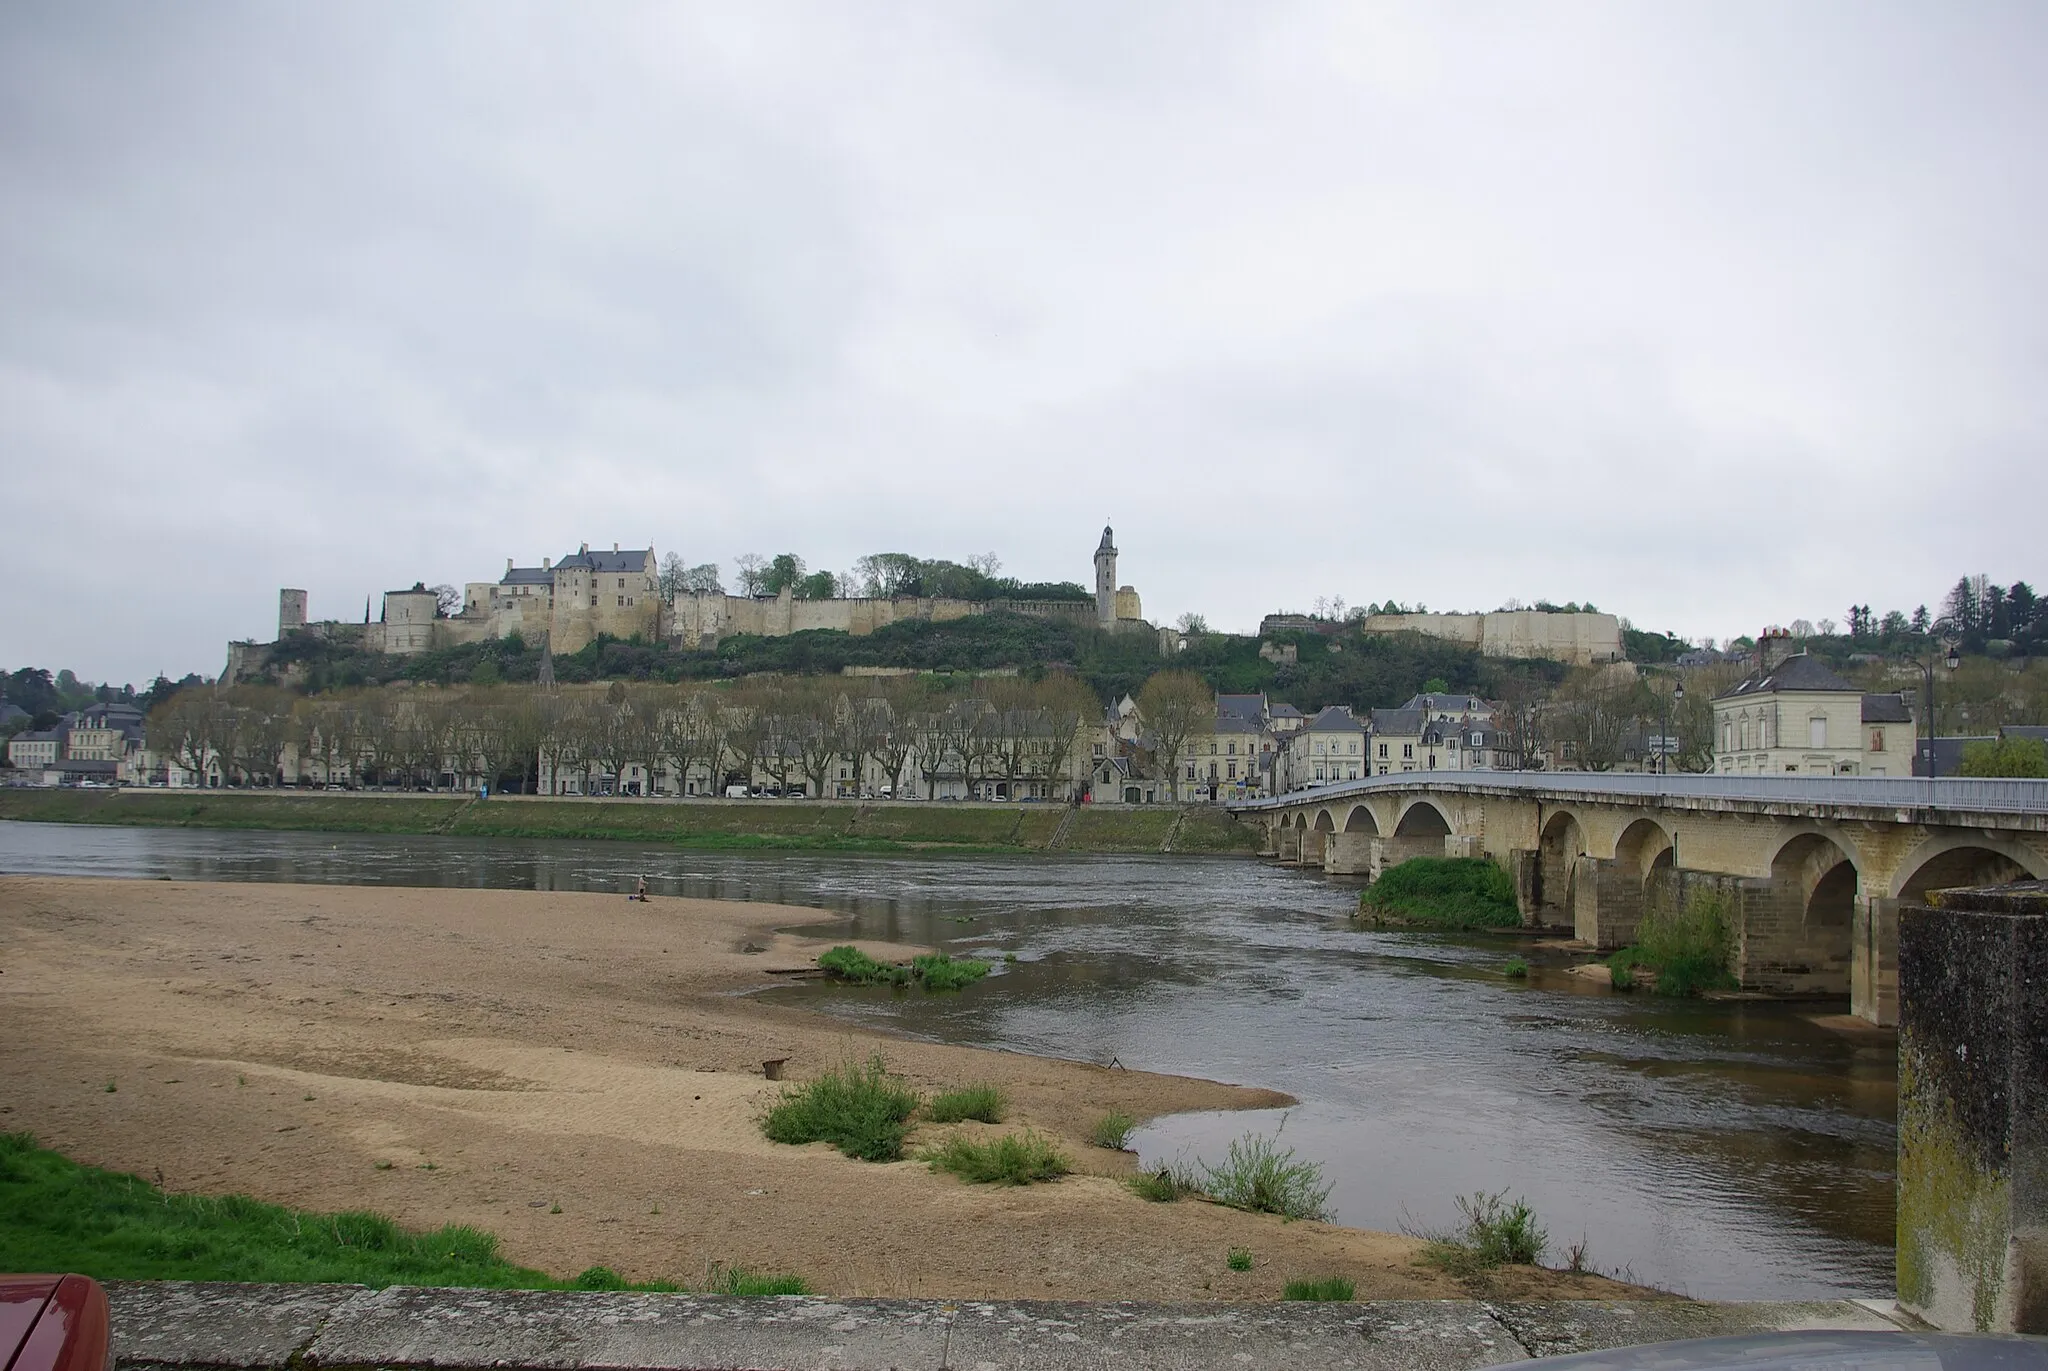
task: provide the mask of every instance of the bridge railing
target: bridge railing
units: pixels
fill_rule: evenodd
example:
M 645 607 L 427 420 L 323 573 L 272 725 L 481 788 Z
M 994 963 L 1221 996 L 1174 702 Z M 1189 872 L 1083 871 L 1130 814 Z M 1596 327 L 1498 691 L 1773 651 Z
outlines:
M 1502 793 L 1541 791 L 1605 798 L 1741 801 L 2014 814 L 2048 814 L 2048 780 L 1953 778 L 1693 775 L 1666 775 L 1631 773 L 1501 771 L 1426 771 L 1331 783 L 1226 806 L 1233 812 L 1259 812 L 1347 798 L 1413 790 L 1474 789 Z

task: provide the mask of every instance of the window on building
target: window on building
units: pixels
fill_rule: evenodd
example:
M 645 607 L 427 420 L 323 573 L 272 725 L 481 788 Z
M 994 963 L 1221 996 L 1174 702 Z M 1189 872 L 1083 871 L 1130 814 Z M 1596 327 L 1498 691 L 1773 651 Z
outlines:
M 1402 756 L 1406 759 L 1412 759 L 1414 755 L 1414 749 L 1412 744 L 1403 744 L 1402 751 Z
M 1215 741 L 1211 741 L 1209 745 L 1210 749 L 1210 755 L 1214 756 L 1218 754 L 1218 745 Z
M 1723 752 L 1731 752 L 1735 750 L 1734 733 L 1734 726 L 1732 720 L 1723 724 Z
M 1237 745 L 1235 741 L 1231 741 L 1226 746 L 1227 755 L 1235 756 L 1237 752 Z
M 1231 779 L 1236 779 L 1238 774 L 1237 765 L 1235 761 L 1227 762 L 1227 776 Z
M 1196 767 L 1193 762 L 1189 762 L 1186 767 L 1186 779 L 1191 780 L 1196 779 Z
M 1818 716 L 1809 719 L 1809 746 L 1816 748 L 1826 747 L 1827 723 L 1825 716 Z
M 1378 745 L 1378 756 L 1383 759 L 1388 757 L 1389 753 L 1388 743 L 1383 742 Z
M 1871 730 L 1869 749 L 1873 752 L 1882 752 L 1884 748 L 1884 731 L 1880 728 Z

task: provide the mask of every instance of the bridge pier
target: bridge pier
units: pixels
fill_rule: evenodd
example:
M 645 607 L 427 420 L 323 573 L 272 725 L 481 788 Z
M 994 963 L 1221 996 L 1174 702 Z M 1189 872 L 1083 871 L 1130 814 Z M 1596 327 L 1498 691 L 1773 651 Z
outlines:
M 1300 831 L 1290 827 L 1284 827 L 1279 830 L 1276 856 L 1284 864 L 1298 864 L 1300 859 Z
M 1324 857 L 1327 840 L 1330 835 L 1321 830 L 1312 828 L 1302 831 L 1300 839 L 1300 850 L 1297 860 L 1299 865 L 1320 867 L 1324 865 Z
M 1335 875 L 1373 875 L 1373 838 L 1371 834 L 1342 832 L 1329 834 L 1324 863 L 1324 872 Z
M 1896 1027 L 1899 1022 L 1899 914 L 1904 901 L 1884 898 L 1873 898 L 1859 902 L 1853 922 L 1849 986 L 1852 1014 L 1880 1027 Z
M 1370 874 L 1375 878 L 1388 867 L 1396 865 L 1416 857 L 1438 857 L 1444 854 L 1444 843 L 1441 835 L 1371 837 Z

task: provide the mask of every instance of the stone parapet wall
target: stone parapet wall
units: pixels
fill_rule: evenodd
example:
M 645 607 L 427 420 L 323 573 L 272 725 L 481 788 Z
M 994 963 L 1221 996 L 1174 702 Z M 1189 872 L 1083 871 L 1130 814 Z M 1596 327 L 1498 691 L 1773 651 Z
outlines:
M 1853 1301 L 1711 1304 L 1688 1301 L 1385 1301 L 1263 1304 L 786 1298 L 745 1299 L 663 1294 L 177 1283 L 110 1283 L 116 1363 L 123 1368 L 431 1367 L 533 1369 L 831 1367 L 844 1371 L 960 1367 L 997 1371 L 1114 1365 L 1127 1371 L 1213 1366 L 1262 1371 L 1446 1371 L 1675 1339 L 1833 1329 L 1831 1350 L 1844 1366 L 1856 1339 L 1899 1331 L 1878 1309 Z

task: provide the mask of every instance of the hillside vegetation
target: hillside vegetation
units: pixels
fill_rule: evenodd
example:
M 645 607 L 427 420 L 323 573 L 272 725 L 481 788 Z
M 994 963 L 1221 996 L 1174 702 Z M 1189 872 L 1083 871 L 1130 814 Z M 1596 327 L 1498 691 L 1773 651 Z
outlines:
M 1193 671 L 1221 693 L 1265 693 L 1311 712 L 1331 703 L 1366 709 L 1397 705 L 1427 687 L 1493 697 L 1511 677 L 1551 686 L 1566 673 L 1561 664 L 1485 657 L 1473 649 L 1412 633 L 1366 636 L 1353 626 L 1334 636 L 1292 630 L 1269 638 L 1197 633 L 1169 664 L 1151 633 L 1110 634 L 1088 625 L 999 611 L 951 622 L 899 622 L 862 637 L 823 629 L 770 638 L 735 635 L 708 651 L 604 638 L 552 660 L 557 680 L 571 684 L 605 680 L 714 681 L 762 674 L 821 675 L 856 667 L 959 673 L 1010 670 L 1032 675 L 1052 668 L 1069 669 L 1103 701 L 1138 692 L 1152 675 L 1168 666 Z M 395 657 L 336 646 L 310 634 L 295 634 L 272 648 L 262 679 L 317 690 L 410 681 L 438 684 L 531 683 L 538 677 L 541 650 L 516 637 Z M 1278 664 L 1258 655 L 1262 640 L 1293 647 L 1298 661 Z

